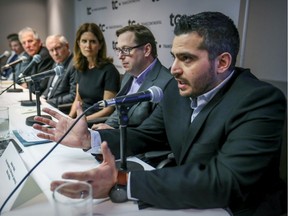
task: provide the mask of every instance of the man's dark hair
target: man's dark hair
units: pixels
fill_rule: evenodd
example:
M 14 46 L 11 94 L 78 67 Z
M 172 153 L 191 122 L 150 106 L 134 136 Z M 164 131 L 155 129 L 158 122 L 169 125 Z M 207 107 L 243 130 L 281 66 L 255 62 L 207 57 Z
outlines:
M 135 42 L 137 45 L 150 43 L 152 48 L 152 55 L 155 59 L 157 56 L 157 46 L 155 38 L 153 34 L 148 27 L 138 24 L 134 24 L 136 25 L 129 25 L 117 30 L 116 32 L 116 36 L 119 37 L 119 35 L 120 35 L 128 31 L 133 32 L 135 35 Z
M 9 41 L 12 41 L 19 40 L 18 34 L 16 33 L 12 33 L 8 35 L 7 35 L 6 39 Z
M 203 42 L 200 46 L 199 49 L 207 50 L 210 60 L 214 59 L 222 53 L 227 52 L 231 54 L 232 58 L 230 69 L 234 68 L 239 50 L 240 39 L 238 31 L 232 19 L 225 15 L 219 12 L 204 12 L 189 16 L 185 15 L 181 16 L 176 24 L 174 31 L 175 36 L 178 36 L 182 34 L 188 34 L 186 33 L 196 32 L 199 36 L 203 37 Z

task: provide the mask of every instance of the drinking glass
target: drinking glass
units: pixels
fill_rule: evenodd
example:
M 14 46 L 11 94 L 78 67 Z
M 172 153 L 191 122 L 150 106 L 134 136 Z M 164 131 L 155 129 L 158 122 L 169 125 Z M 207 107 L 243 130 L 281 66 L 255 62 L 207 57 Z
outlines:
M 68 215 L 71 216 L 91 216 L 93 215 L 93 211 L 92 209 L 93 205 L 92 194 L 92 189 L 91 185 L 86 182 L 68 182 L 58 186 L 53 192 L 53 196 L 55 207 L 55 215 L 60 216 Z

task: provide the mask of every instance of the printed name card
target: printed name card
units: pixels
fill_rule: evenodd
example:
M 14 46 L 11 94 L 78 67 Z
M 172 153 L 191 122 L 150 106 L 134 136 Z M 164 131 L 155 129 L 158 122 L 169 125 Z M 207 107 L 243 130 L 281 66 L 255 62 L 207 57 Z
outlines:
M 5 204 L 4 203 L 9 196 L 10 196 L 13 191 L 28 172 L 17 150 L 11 141 L 0 158 L 0 177 L 1 181 L 0 186 L 0 204 L 2 211 L 1 213 L 8 211 L 17 206 L 31 199 L 32 194 L 28 195 L 23 193 L 24 185 L 26 188 L 32 185 L 27 182 L 32 182 L 30 177 L 22 183 L 19 187 Z M 35 194 L 32 195 L 35 196 Z M 30 191 L 31 193 L 31 188 Z

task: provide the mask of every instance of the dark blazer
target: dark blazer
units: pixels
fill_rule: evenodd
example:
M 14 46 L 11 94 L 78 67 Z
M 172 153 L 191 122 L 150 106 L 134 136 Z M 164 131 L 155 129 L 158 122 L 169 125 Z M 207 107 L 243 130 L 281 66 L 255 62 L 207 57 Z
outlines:
M 272 208 L 273 215 L 279 215 L 279 209 L 280 205 L 278 189 L 281 185 L 279 175 L 279 156 L 286 110 L 286 100 L 281 91 L 271 85 L 258 80 L 248 69 L 236 68 L 233 76 L 202 110 L 194 120 L 192 124 L 189 123 L 191 112 L 189 98 L 181 97 L 178 92 L 177 83 L 172 81 L 167 87 L 163 99 L 149 118 L 147 119 L 137 128 L 127 130 L 127 142 L 128 154 L 136 154 L 162 145 L 168 140 L 178 165 L 177 167 L 159 169 L 151 172 L 139 171 L 131 172 L 130 180 L 131 192 L 132 197 L 160 208 L 176 209 L 187 208 L 210 208 L 229 207 L 237 215 L 252 215 L 252 212 L 259 212 L 255 215 L 268 215 L 269 203 Z M 99 130 L 102 140 L 107 140 L 112 152 L 119 158 L 119 130 Z
M 41 61 L 37 64 L 34 64 L 32 68 L 25 74 L 25 76 L 29 76 L 47 71 L 48 70 L 52 69 L 54 62 L 49 53 L 47 49 L 47 48 L 42 46 L 38 53 L 41 57 Z M 39 96 L 42 95 L 42 94 L 47 87 L 49 77 L 47 77 L 36 83 L 30 82 L 32 92 L 35 93 L 35 83 L 37 86 L 36 90 L 39 91 Z M 25 64 L 28 65 L 33 58 L 32 56 L 29 56 L 29 60 L 27 61 L 30 62 Z
M 46 99 L 48 103 L 55 107 L 56 107 L 61 104 L 70 103 L 74 101 L 76 94 L 76 84 L 75 80 L 76 70 L 74 66 L 73 65 L 73 56 L 72 53 L 64 63 L 63 65 L 64 69 L 63 75 L 59 77 L 54 86 L 52 90 L 51 94 L 48 99 L 49 88 L 53 82 L 54 76 L 51 76 L 49 79 L 48 84 L 46 89 L 43 93 L 44 98 Z
M 137 92 L 144 91 L 153 86 L 158 86 L 164 91 L 168 83 L 172 78 L 169 70 L 161 64 L 158 58 L 154 66 L 145 78 L 144 81 Z M 129 120 L 128 125 L 130 127 L 135 127 L 141 124 L 152 112 L 158 104 L 146 101 L 148 102 L 140 102 L 134 105 L 129 109 L 128 116 Z M 126 85 L 132 77 L 130 73 L 125 73 L 122 79 L 121 86 L 120 90 L 117 96 L 125 95 L 130 88 L 126 89 Z M 109 117 L 105 123 L 115 128 L 119 128 L 118 118 L 119 116 L 116 109 Z

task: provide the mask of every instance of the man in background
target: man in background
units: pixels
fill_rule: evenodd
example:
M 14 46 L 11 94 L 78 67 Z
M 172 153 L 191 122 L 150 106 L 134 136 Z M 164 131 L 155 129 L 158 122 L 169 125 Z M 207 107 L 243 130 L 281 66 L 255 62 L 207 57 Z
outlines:
M 70 50 L 68 41 L 64 36 L 60 35 L 51 35 L 46 38 L 46 47 L 48 50 L 50 55 L 54 61 L 53 67 L 60 65 L 64 67 L 61 75 L 56 74 L 49 78 L 47 87 L 43 92 L 42 96 L 51 106 L 57 107 L 62 104 L 73 103 L 76 93 L 76 87 L 75 78 L 76 70 L 73 64 L 73 55 Z
M 52 68 L 52 66 L 54 62 L 49 53 L 46 47 L 44 47 L 38 33 L 33 29 L 30 27 L 26 27 L 21 30 L 18 33 L 20 41 L 25 51 L 29 57 L 28 62 L 32 61 L 34 55 L 38 54 L 41 56 L 41 60 L 39 64 L 34 64 L 28 72 L 23 76 L 29 76 L 46 71 Z M 49 78 L 45 78 L 39 82 L 39 88 L 40 96 L 47 87 L 48 79 Z M 31 88 L 32 92 L 35 92 L 34 86 L 32 82 L 31 84 Z M 26 87 L 27 89 L 27 83 L 21 83 L 22 87 Z
M 124 69 L 125 69 L 125 73 L 123 77 L 120 90 L 116 96 L 120 96 L 132 94 L 141 91 L 143 91 L 153 86 L 159 86 L 164 92 L 166 87 L 166 86 L 172 78 L 171 74 L 167 68 L 163 66 L 158 58 L 156 42 L 154 35 L 146 26 L 140 25 L 128 25 L 116 31 L 117 41 L 115 51 L 117 56 L 121 62 Z M 145 101 L 129 106 L 127 115 L 129 119 L 128 126 L 131 127 L 136 127 L 142 123 L 152 112 L 155 108 L 157 104 Z M 119 115 L 117 109 L 108 118 L 105 123 L 94 124 L 91 129 L 96 129 L 119 128 Z
M 7 64 L 11 63 L 22 57 L 24 53 L 24 49 L 20 41 L 19 40 L 18 34 L 14 33 L 7 35 L 7 39 L 11 52 L 11 54 L 7 60 L 6 63 Z M 19 74 L 20 66 L 18 65 L 22 63 L 18 63 L 18 64 L 10 67 L 2 71 L 2 78 L 12 80 L 13 78 L 13 73 L 14 71 L 16 78 L 18 73 L 19 76 Z

